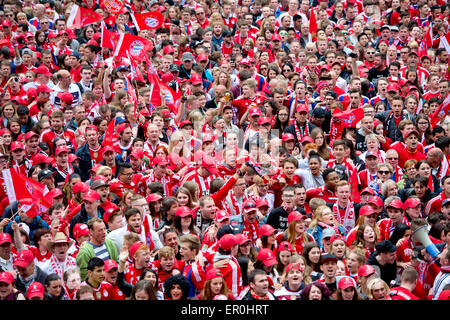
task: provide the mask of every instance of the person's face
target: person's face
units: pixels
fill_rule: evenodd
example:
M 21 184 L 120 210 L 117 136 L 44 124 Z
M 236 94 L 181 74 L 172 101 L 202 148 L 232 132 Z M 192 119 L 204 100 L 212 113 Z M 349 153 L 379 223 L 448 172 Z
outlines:
M 177 196 L 177 199 L 179 206 L 188 206 L 189 202 L 189 197 L 185 193 L 179 192 Z
M 190 249 L 189 245 L 187 243 L 183 243 L 183 241 L 180 246 L 180 254 L 183 260 L 185 261 L 189 261 L 193 259 L 196 255 L 197 254 L 195 249 Z
M 322 216 L 320 220 L 324 223 L 328 225 L 332 225 L 334 222 L 333 215 L 330 209 L 324 209 Z
M 60 261 L 64 260 L 68 249 L 69 249 L 69 247 L 68 243 L 58 243 L 54 245 L 54 254 Z
M 169 272 L 173 269 L 174 263 L 174 258 L 173 256 L 171 257 L 161 257 L 160 259 L 160 263 L 162 270 L 166 271 L 164 272 Z
M 99 243 L 103 243 L 105 242 L 106 234 L 106 227 L 104 223 L 102 222 L 96 222 L 98 223 L 94 223 L 93 230 L 90 231 L 91 235 L 91 238 L 97 240 L 95 241 Z
M 335 276 L 337 269 L 337 263 L 334 261 L 328 261 L 321 264 L 320 268 L 326 277 L 332 278 Z
M 211 293 L 214 295 L 220 294 L 221 291 L 223 286 L 223 281 L 221 277 L 217 277 L 217 278 L 212 279 L 210 283 Z
M 389 217 L 392 221 L 394 225 L 396 225 L 402 222 L 403 214 L 402 210 L 396 208 L 390 207 L 389 207 L 386 209 Z
M 345 254 L 346 246 L 344 241 L 339 240 L 335 240 L 332 244 L 331 246 L 332 248 L 332 253 L 338 257 L 338 258 L 342 258 Z
M 61 293 L 62 288 L 62 284 L 61 279 L 56 280 L 50 281 L 50 282 L 46 287 L 48 294 L 52 295 L 54 297 L 58 297 Z
M 150 259 L 150 252 L 147 248 L 147 250 L 141 250 L 138 250 L 134 256 L 135 265 L 141 266 L 145 266 L 149 263 Z
M 422 163 L 419 168 L 418 171 L 419 175 L 423 176 L 428 178 L 430 176 L 431 172 L 431 167 L 426 163 Z
M 173 232 L 172 232 L 165 234 L 165 239 L 164 244 L 174 249 L 176 249 L 177 252 L 178 250 L 178 237 L 177 233 Z
M 78 273 L 71 273 L 66 282 L 66 285 L 70 290 L 79 289 L 81 285 L 81 281 L 80 274 Z
M 418 139 L 416 135 L 414 134 L 410 134 L 405 140 L 405 142 L 407 146 L 410 150 L 415 150 L 417 147 L 418 143 Z
M 255 282 L 250 283 L 250 286 L 253 290 L 258 296 L 263 296 L 267 294 L 269 287 L 269 283 L 267 275 L 263 275 L 259 274 L 255 276 L 254 281 Z
M 142 289 L 140 290 L 136 290 L 135 295 L 135 300 L 149 300 L 150 298 L 150 297 L 146 290 Z
M 130 217 L 127 222 L 130 229 L 131 230 L 137 233 L 139 233 L 141 228 L 142 223 L 141 214 L 137 214 Z
M 288 207 L 292 207 L 295 205 L 294 202 L 295 193 L 292 191 L 286 191 L 282 193 L 282 198 L 284 205 Z
M 172 297 L 172 300 L 181 300 L 182 296 L 182 290 L 179 284 L 174 284 L 170 290 L 170 293 Z
M 321 290 L 317 287 L 313 285 L 311 288 L 309 295 L 309 300 L 321 300 L 322 298 L 322 294 Z

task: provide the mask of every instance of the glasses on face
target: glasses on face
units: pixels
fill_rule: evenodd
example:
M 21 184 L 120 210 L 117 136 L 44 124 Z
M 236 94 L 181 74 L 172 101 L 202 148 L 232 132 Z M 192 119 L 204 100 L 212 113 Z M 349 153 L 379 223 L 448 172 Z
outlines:
M 390 171 L 377 171 L 381 174 L 390 174 Z
M 396 157 L 391 157 L 390 158 L 386 158 L 387 160 L 394 161 L 399 159 Z
M 130 173 L 123 173 L 121 174 L 129 177 L 131 177 L 133 174 L 133 172 L 128 172 Z
M 290 72 L 292 70 L 288 69 L 283 69 L 283 72 Z
M 375 52 L 366 52 L 366 54 L 371 55 L 375 54 Z
M 5 17 L 14 17 L 14 15 L 12 14 L 9 14 L 5 15 Z

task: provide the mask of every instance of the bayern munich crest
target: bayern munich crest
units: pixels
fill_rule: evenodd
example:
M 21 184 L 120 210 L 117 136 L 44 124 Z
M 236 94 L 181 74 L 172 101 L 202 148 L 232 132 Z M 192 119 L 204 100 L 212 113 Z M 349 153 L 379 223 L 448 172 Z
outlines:
M 134 56 L 135 57 L 140 55 L 142 50 L 144 49 L 144 43 L 140 40 L 135 40 L 130 44 L 129 51 L 130 55 Z
M 145 25 L 146 25 L 151 28 L 157 28 L 159 24 L 159 23 L 158 19 L 156 19 L 152 17 L 146 17 L 144 21 Z

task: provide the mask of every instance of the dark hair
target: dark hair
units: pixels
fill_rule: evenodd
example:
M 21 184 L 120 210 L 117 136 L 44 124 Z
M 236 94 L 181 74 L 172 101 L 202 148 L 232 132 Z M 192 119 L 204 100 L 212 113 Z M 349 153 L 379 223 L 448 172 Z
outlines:
M 333 172 L 336 172 L 334 168 L 327 168 L 323 171 L 322 176 L 325 181 L 326 181 L 329 174 Z
M 124 216 L 127 222 L 129 219 L 129 218 L 138 214 L 140 215 L 140 211 L 138 209 L 129 207 L 124 211 Z
M 178 275 L 173 275 L 168 278 L 164 283 L 164 293 L 168 298 L 172 298 L 171 294 L 171 290 L 174 285 L 177 284 L 179 285 L 182 291 L 182 299 L 186 299 L 188 296 L 191 286 L 187 279 L 184 275 L 180 274 L 176 274 Z
M 312 288 L 314 286 L 320 289 L 320 290 L 322 294 L 322 300 L 330 300 L 330 295 L 331 297 L 332 293 L 328 287 L 323 283 L 316 281 L 315 282 L 308 284 L 303 290 L 301 294 L 302 299 L 305 300 L 309 300 L 309 295 Z
M 405 224 L 401 223 L 400 222 L 395 228 L 390 238 L 388 239 L 394 244 L 396 244 L 398 241 L 399 240 L 403 238 L 406 232 L 406 231 L 411 229 L 411 227 Z
M 48 275 L 47 276 L 45 279 L 45 286 L 49 286 L 52 281 L 56 281 L 61 279 L 61 278 L 58 274 L 54 273 L 52 273 Z
M 94 267 L 99 267 L 104 266 L 104 262 L 101 258 L 95 257 L 91 257 L 87 265 L 87 270 L 93 271 L 96 268 Z
M 36 230 L 33 235 L 33 239 L 34 245 L 38 247 L 38 241 L 40 241 L 41 237 L 45 235 L 46 234 L 50 233 L 51 235 L 51 231 L 49 229 L 45 228 L 40 228 Z
M 261 269 L 255 268 L 248 276 L 248 282 L 251 283 L 255 283 L 255 277 L 258 275 L 266 275 L 267 277 L 267 272 Z
M 137 291 L 144 290 L 149 296 L 149 300 L 157 300 L 156 295 L 155 289 L 154 288 L 150 281 L 141 279 L 134 285 L 131 294 L 131 300 L 136 300 L 135 296 Z

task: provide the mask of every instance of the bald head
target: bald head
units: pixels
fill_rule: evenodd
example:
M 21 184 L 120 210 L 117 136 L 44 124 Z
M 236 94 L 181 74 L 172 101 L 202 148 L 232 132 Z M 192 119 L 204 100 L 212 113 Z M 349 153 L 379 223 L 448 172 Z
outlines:
M 433 148 L 429 150 L 427 154 L 427 159 L 433 167 L 438 167 L 440 164 L 444 155 L 441 149 L 437 148 Z

